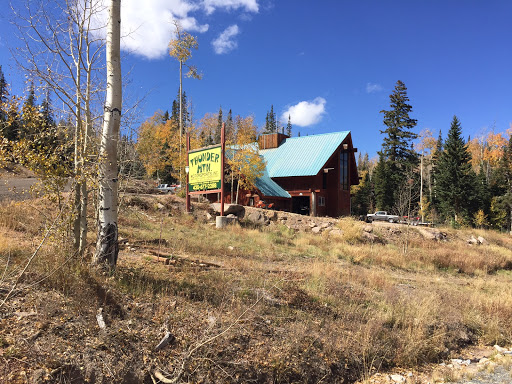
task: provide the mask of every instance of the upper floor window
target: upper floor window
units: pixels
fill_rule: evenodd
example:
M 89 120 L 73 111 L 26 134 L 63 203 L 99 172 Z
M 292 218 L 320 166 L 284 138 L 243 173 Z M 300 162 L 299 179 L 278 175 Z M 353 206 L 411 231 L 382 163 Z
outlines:
M 340 181 L 341 187 L 344 191 L 349 189 L 349 163 L 348 165 L 349 157 L 349 153 L 347 152 L 341 152 L 340 157 Z

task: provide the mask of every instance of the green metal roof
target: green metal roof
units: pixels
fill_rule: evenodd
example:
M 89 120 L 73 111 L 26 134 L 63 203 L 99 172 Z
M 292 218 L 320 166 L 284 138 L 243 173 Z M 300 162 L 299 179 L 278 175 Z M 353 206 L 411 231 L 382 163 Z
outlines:
M 285 190 L 270 178 L 267 169 L 265 168 L 262 175 L 255 180 L 255 184 L 256 188 L 261 191 L 264 196 L 272 197 L 276 197 L 291 198 L 291 195 Z M 231 159 L 233 156 L 235 151 L 236 151 L 240 148 L 237 146 L 228 146 L 225 152 L 226 158 Z M 257 150 L 257 143 L 249 144 L 249 146 L 253 146 Z
M 318 173 L 347 136 L 351 131 L 338 132 L 307 136 L 288 138 L 283 141 L 279 147 L 271 149 L 260 150 L 260 154 L 266 162 L 267 166 L 268 176 L 272 178 L 279 177 L 304 176 L 312 176 Z
M 264 174 L 260 177 L 256 179 L 255 183 L 257 188 L 261 191 L 264 196 L 275 197 L 291 198 L 291 195 L 269 177 L 267 169 L 265 169 Z

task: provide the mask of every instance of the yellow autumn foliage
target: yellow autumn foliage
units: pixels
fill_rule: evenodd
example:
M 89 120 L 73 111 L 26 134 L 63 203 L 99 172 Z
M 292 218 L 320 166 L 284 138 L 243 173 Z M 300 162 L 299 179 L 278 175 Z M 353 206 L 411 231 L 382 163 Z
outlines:
M 259 154 L 258 148 L 256 144 L 257 134 L 257 127 L 254 123 L 254 116 L 249 116 L 244 118 L 240 116 L 236 116 L 235 121 L 236 132 L 234 142 L 232 146 L 233 154 L 227 157 L 227 163 L 232 173 L 236 176 L 241 187 L 245 189 L 251 189 L 255 187 L 256 179 L 262 176 L 265 168 L 265 163 L 263 159 Z

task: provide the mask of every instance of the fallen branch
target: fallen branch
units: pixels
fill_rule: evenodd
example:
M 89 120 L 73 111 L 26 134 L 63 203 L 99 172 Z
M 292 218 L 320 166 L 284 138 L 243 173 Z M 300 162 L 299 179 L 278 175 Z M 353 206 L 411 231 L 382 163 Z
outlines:
M 160 371 L 155 369 L 153 372 L 153 374 L 157 379 L 163 383 L 168 384 L 172 384 L 176 383 L 179 379 L 178 378 L 174 379 L 169 379 L 164 376 Z

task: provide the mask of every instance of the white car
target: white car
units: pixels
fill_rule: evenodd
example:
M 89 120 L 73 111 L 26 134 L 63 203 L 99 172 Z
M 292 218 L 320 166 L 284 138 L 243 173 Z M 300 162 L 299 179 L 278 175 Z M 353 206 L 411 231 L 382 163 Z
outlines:
M 157 188 L 158 190 L 163 193 L 174 193 L 176 190 L 178 186 L 176 185 L 165 184 L 161 184 L 157 186 Z

